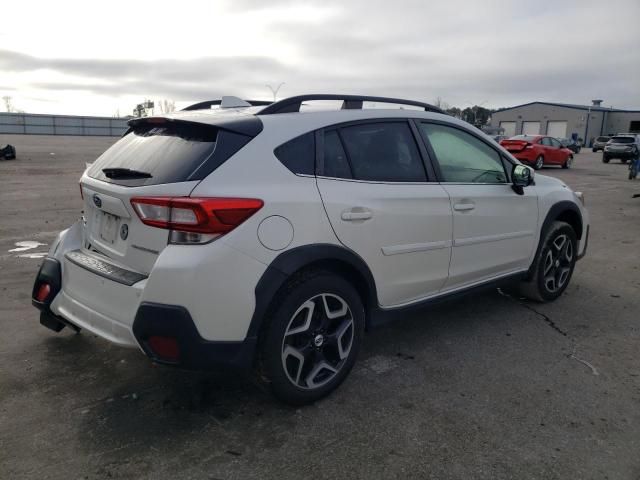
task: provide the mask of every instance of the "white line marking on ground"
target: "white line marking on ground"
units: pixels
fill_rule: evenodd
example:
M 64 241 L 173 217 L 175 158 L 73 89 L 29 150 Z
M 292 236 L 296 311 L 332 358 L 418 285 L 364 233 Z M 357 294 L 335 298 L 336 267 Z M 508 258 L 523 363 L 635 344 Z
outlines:
M 20 241 L 15 243 L 16 247 L 7 251 L 11 253 L 16 252 L 20 252 L 28 250 L 37 248 L 41 246 L 47 245 L 48 244 L 35 241 Z

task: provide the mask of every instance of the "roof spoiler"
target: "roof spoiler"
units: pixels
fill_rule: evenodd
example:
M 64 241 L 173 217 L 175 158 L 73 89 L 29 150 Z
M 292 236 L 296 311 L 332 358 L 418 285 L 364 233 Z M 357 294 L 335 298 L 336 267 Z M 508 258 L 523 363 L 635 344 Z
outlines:
M 262 122 L 254 116 L 244 116 L 240 118 L 233 116 L 230 118 L 225 118 L 228 116 L 221 116 L 210 123 L 204 123 L 176 118 L 156 116 L 151 117 L 145 117 L 135 118 L 128 121 L 129 129 L 122 135 L 124 136 L 131 132 L 137 126 L 146 124 L 151 125 L 155 125 L 158 127 L 174 125 L 192 126 L 210 128 L 216 128 L 243 135 L 254 137 L 262 131 Z
M 412 106 L 420 107 L 427 111 L 446 114 L 443 110 L 433 105 L 421 102 L 410 100 L 386 97 L 354 95 L 326 94 L 310 94 L 291 97 L 270 104 L 256 114 L 262 115 L 299 112 L 304 101 L 319 100 L 343 100 L 342 109 L 362 109 L 364 101 Z

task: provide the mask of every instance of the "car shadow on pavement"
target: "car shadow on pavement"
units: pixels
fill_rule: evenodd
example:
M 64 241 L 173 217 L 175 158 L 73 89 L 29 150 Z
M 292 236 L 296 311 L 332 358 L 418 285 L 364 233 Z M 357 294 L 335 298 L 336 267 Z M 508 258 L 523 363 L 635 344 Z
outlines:
M 135 449 L 137 455 L 152 457 L 158 452 L 171 452 L 177 444 L 196 441 L 211 445 L 211 451 L 226 457 L 278 448 L 291 439 L 290 434 L 297 424 L 299 410 L 280 403 L 248 379 L 229 372 L 203 373 L 186 371 L 153 365 L 139 352 L 113 346 L 83 331 L 80 335 L 68 334 L 47 338 L 44 343 L 44 378 L 48 379 L 48 395 L 64 406 L 61 419 L 72 429 L 70 433 L 87 457 L 106 456 L 117 467 L 111 472 L 117 475 L 121 449 Z M 435 361 L 444 362 L 459 348 L 451 340 L 460 339 L 462 344 L 475 341 L 476 332 L 496 327 L 491 322 L 514 308 L 512 303 L 494 291 L 471 296 L 464 302 L 450 303 L 415 312 L 393 324 L 376 329 L 366 336 L 363 350 L 350 379 L 318 408 L 339 404 L 364 405 L 370 401 L 372 390 L 383 388 L 387 396 L 399 395 L 405 382 L 413 383 L 423 381 L 421 368 Z M 387 367 L 397 370 L 387 374 Z

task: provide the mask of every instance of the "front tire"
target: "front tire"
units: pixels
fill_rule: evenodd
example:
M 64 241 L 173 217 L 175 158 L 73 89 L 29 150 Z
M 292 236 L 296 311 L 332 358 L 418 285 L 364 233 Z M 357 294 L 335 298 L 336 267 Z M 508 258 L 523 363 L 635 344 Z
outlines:
M 540 302 L 546 302 L 553 301 L 561 295 L 569 284 L 576 262 L 578 245 L 576 233 L 569 224 L 555 220 L 542 240 L 541 246 L 532 266 L 531 280 L 520 284 L 520 293 L 527 298 Z
M 563 169 L 569 169 L 571 166 L 573 162 L 573 156 L 571 155 L 569 155 L 565 161 L 562 166 Z
M 534 163 L 533 167 L 535 170 L 539 170 L 543 167 L 544 163 L 544 159 L 542 155 L 539 155 L 536 159 Z
M 261 380 L 269 384 L 274 395 L 283 402 L 293 405 L 304 405 L 325 397 L 342 383 L 355 363 L 364 334 L 365 315 L 363 303 L 356 289 L 342 277 L 326 271 L 312 271 L 291 282 L 276 302 L 277 306 L 268 319 L 268 326 L 261 339 L 260 366 Z
M 602 161 L 602 162 L 606 164 L 607 163 L 609 163 L 610 159 L 611 158 L 609 158 L 603 154 Z

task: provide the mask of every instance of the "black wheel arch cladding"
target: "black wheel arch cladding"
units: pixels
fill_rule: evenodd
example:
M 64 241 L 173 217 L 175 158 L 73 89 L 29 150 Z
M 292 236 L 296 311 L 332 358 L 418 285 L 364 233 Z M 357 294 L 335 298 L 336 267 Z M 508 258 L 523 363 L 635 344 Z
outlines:
M 265 316 L 273 300 L 281 289 L 293 275 L 305 269 L 314 267 L 323 268 L 345 274 L 355 282 L 354 286 L 361 296 L 366 311 L 378 305 L 377 293 L 374 278 L 369 268 L 361 257 L 347 248 L 331 244 L 315 244 L 297 247 L 286 251 L 277 256 L 268 267 L 258 282 L 255 289 L 256 304 L 246 337 L 257 338 L 259 334 Z
M 534 259 L 527 274 L 527 278 L 531 278 L 533 271 L 533 267 L 543 246 L 542 241 L 551 227 L 554 221 L 562 221 L 570 225 L 573 229 L 576 235 L 577 241 L 582 238 L 583 223 L 581 211 L 576 204 L 570 201 L 560 201 L 552 206 L 547 214 L 540 230 L 539 240 Z

